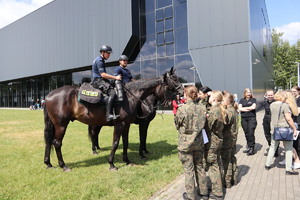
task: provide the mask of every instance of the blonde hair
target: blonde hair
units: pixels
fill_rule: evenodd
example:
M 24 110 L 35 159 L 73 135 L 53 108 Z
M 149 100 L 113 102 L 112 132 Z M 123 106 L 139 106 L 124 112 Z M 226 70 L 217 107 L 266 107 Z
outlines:
M 246 94 L 248 90 L 249 91 L 251 92 L 251 97 L 249 98 L 253 98 L 253 94 L 251 89 L 250 88 L 246 88 L 244 91 L 243 96 L 244 94 L 244 98 L 246 98 Z
M 236 110 L 238 110 L 238 103 L 234 101 L 234 95 L 227 91 L 224 91 L 222 92 L 223 96 L 223 100 L 227 100 L 234 108 Z
M 227 122 L 226 120 L 227 116 L 225 108 L 221 103 L 223 100 L 223 95 L 221 91 L 218 91 L 214 90 L 211 92 L 211 96 L 213 96 L 213 97 L 219 105 L 221 110 L 222 120 L 223 118 L 223 123 L 226 124 Z
M 185 89 L 186 96 L 190 98 L 194 101 L 196 101 L 198 97 L 198 89 L 194 86 L 187 86 Z
M 296 116 L 298 115 L 298 110 L 297 105 L 295 99 L 295 98 L 290 91 L 279 91 L 274 95 L 274 99 L 277 101 L 279 101 L 284 102 L 288 104 L 291 110 L 293 115 Z

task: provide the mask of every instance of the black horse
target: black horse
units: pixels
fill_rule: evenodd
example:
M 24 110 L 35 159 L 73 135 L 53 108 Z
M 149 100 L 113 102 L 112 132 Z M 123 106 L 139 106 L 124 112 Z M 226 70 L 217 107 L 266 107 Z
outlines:
M 45 153 L 44 162 L 48 168 L 53 167 L 50 161 L 51 146 L 54 145 L 58 160 L 59 166 L 65 171 L 70 171 L 70 169 L 64 162 L 61 150 L 62 142 L 64 136 L 68 125 L 70 121 L 77 120 L 88 125 L 95 126 L 103 126 L 110 125 L 110 122 L 107 122 L 105 116 L 105 106 L 94 104 L 83 104 L 78 101 L 78 87 L 72 86 L 64 86 L 51 91 L 45 99 L 44 115 L 45 127 L 44 131 L 45 143 Z M 135 122 L 137 114 L 137 108 L 141 106 L 142 101 L 150 95 L 161 96 L 165 86 L 170 90 L 176 91 L 179 95 L 183 95 L 183 88 L 172 68 L 169 72 L 160 77 L 140 80 L 133 82 L 127 84 L 128 91 L 124 97 L 124 101 L 117 106 L 115 110 L 120 116 L 117 120 L 113 121 L 114 128 L 112 149 L 108 161 L 111 170 L 115 170 L 117 169 L 114 164 L 114 156 L 119 144 L 120 137 L 122 136 L 123 144 L 123 160 L 127 164 L 131 164 L 131 162 L 128 158 L 127 154 L 128 144 L 128 134 L 130 124 Z
M 169 99 L 176 98 L 172 95 L 175 93 L 171 93 L 170 95 L 165 95 L 161 97 L 158 97 L 153 95 L 149 95 L 144 101 L 145 103 L 141 104 L 141 108 L 138 108 L 138 115 L 134 123 L 139 125 L 139 137 L 140 139 L 139 154 L 142 159 L 146 159 L 145 153 L 149 153 L 146 146 L 146 142 L 148 133 L 148 128 L 151 121 L 155 118 L 156 114 L 156 108 L 158 101 L 162 101 L 162 104 L 169 100 Z M 93 154 L 98 154 L 97 149 L 99 150 L 101 149 L 99 145 L 99 134 L 101 130 L 102 126 L 89 126 L 88 128 L 89 136 L 91 140 L 92 144 L 92 150 Z M 169 91 L 166 90 L 161 93 L 165 94 Z

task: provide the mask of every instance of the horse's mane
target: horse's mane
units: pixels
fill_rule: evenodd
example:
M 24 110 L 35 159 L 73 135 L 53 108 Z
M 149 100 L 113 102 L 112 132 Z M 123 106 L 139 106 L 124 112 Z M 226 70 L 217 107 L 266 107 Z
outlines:
M 154 78 L 142 79 L 132 82 L 130 82 L 126 83 L 125 87 L 129 90 L 144 90 L 149 88 L 150 87 L 154 87 L 162 83 L 163 81 L 162 77 L 156 77 Z

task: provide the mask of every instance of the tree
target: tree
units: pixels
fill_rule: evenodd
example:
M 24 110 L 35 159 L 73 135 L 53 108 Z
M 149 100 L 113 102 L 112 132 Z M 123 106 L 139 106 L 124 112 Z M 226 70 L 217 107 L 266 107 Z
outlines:
M 289 89 L 291 85 L 292 86 L 297 85 L 297 64 L 294 62 L 300 62 L 300 40 L 298 40 L 297 44 L 290 46 L 289 42 L 282 39 L 282 37 L 284 33 L 277 33 L 275 29 L 273 29 L 272 32 L 272 46 L 274 73 L 274 78 L 275 84 L 277 87 L 281 87 L 284 89 Z

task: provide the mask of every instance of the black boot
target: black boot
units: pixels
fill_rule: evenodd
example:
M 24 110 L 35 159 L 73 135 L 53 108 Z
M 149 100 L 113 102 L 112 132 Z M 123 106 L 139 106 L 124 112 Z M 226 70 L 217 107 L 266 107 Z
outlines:
M 247 145 L 246 150 L 243 151 L 243 153 L 248 153 L 250 149 Z
M 119 102 L 123 101 L 123 88 L 121 84 L 121 81 L 120 80 L 116 80 L 115 83 L 116 89 L 117 87 L 117 92 L 118 100 Z
M 106 107 L 106 121 L 112 121 L 110 120 L 115 119 L 119 117 L 119 115 L 113 115 L 112 112 L 113 102 L 114 98 L 110 96 L 107 98 Z
M 255 154 L 254 149 L 254 147 L 250 147 L 249 152 L 247 154 L 248 156 L 253 155 Z

